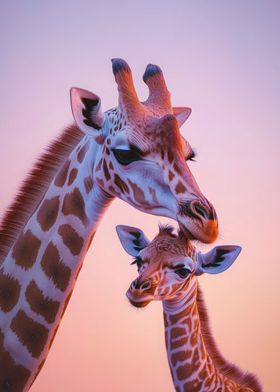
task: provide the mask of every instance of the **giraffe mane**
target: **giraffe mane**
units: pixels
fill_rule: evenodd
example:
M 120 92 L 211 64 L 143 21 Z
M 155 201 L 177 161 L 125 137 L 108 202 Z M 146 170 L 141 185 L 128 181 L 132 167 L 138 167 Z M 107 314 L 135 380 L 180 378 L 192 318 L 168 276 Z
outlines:
M 6 211 L 0 224 L 0 267 L 3 262 L 15 240 L 24 227 L 27 221 L 38 205 L 46 191 L 50 183 L 66 158 L 84 136 L 74 124 L 68 127 L 54 140 L 50 144 L 34 165 L 26 179 L 23 182 L 14 200 Z
M 176 232 L 175 234 L 174 231 L 175 230 L 173 226 L 169 224 L 159 224 L 159 231 L 158 235 L 168 235 L 172 237 L 173 238 L 177 238 Z
M 198 284 L 197 297 L 197 302 L 199 315 L 201 326 L 201 332 L 203 336 L 206 348 L 214 364 L 217 368 L 224 376 L 229 378 L 237 383 L 252 389 L 255 392 L 262 392 L 263 390 L 261 385 L 257 377 L 253 374 L 242 370 L 234 364 L 225 359 L 218 348 L 214 338 L 211 331 L 208 313 L 204 300 L 202 290 Z

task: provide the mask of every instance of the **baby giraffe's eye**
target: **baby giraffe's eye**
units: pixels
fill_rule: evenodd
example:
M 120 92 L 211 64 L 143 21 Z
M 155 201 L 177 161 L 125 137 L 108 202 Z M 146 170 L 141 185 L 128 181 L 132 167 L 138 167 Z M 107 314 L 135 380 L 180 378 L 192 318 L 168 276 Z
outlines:
M 176 270 L 175 271 L 175 272 L 178 276 L 182 278 L 186 278 L 190 273 L 190 271 L 186 268 L 180 268 Z

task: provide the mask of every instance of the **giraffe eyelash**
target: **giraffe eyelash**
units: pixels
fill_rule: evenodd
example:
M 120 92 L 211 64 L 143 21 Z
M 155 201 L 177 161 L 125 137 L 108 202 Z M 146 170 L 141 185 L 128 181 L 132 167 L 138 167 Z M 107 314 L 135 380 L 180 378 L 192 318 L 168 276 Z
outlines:
M 195 159 L 197 155 L 196 151 L 193 149 L 191 149 L 191 150 L 187 157 L 186 156 L 186 161 L 196 161 Z

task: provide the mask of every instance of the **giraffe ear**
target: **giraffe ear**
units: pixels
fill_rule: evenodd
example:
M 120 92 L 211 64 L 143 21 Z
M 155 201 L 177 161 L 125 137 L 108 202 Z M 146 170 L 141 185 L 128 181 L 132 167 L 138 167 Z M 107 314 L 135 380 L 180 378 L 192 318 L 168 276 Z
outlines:
M 217 246 L 207 253 L 206 254 L 198 253 L 197 258 L 197 268 L 196 275 L 200 275 L 204 273 L 217 274 L 223 272 L 229 268 L 234 262 L 240 253 L 241 251 L 241 246 L 226 245 L 224 246 Z
M 71 105 L 73 116 L 77 125 L 81 131 L 92 136 L 96 138 L 104 136 L 102 128 L 105 122 L 105 116 L 101 108 L 101 99 L 96 95 L 88 91 L 79 88 L 73 87 L 70 91 L 70 97 Z
M 117 227 L 116 225 L 116 230 L 121 243 L 125 251 L 132 256 L 137 256 L 142 249 L 146 247 L 147 247 L 150 242 L 145 235 L 142 230 L 139 229 L 134 227 L 122 225 L 118 225 Z
M 192 111 L 192 109 L 187 107 L 173 107 L 173 113 L 176 118 L 178 122 L 180 128 L 183 125 L 190 115 Z

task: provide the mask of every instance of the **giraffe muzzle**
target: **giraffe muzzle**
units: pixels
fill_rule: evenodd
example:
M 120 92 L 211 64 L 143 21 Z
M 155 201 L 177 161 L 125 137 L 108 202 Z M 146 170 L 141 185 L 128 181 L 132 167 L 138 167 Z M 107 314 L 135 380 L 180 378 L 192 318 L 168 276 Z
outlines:
M 218 222 L 216 213 L 214 207 L 206 200 L 194 199 L 196 200 L 192 200 L 179 203 L 178 212 L 178 222 L 181 229 L 187 237 L 191 239 L 195 239 L 205 243 L 210 243 L 214 241 L 217 237 L 218 233 Z

